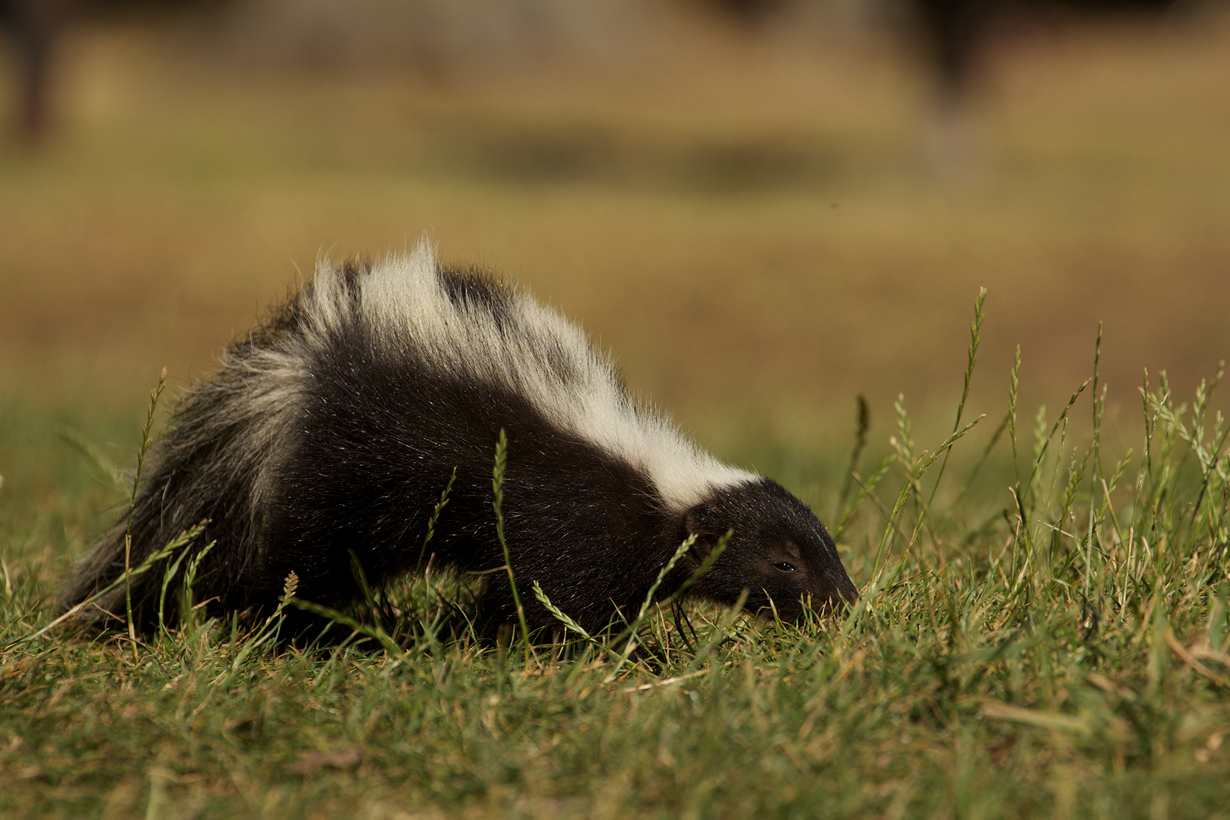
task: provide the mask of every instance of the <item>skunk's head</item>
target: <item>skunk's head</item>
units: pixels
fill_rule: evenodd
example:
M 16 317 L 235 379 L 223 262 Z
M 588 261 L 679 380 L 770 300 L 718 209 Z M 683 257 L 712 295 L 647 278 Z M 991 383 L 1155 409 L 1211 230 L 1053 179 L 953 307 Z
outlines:
M 857 601 L 858 593 L 841 562 L 832 539 L 811 510 L 773 480 L 760 479 L 717 491 L 712 497 L 688 509 L 682 520 L 686 535 L 696 535 L 696 541 L 685 562 L 685 569 L 694 570 L 727 531 L 734 531 L 727 546 L 708 571 L 693 587 L 694 593 L 718 602 L 735 604 L 745 588 L 748 592 L 745 609 L 766 616 L 774 609 L 782 620 L 799 621 L 806 605 L 816 612 L 840 611 Z

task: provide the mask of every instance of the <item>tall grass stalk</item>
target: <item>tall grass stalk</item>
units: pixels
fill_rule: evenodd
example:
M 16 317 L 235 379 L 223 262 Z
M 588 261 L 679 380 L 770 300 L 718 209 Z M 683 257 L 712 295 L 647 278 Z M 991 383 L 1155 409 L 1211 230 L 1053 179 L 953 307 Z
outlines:
M 527 664 L 532 652 L 528 625 L 517 587 L 505 533 L 503 509 L 503 483 L 507 463 L 508 443 L 505 431 L 501 428 L 497 444 L 493 474 L 493 509 L 495 517 L 497 538 L 503 551 L 504 563 L 520 628 L 522 649 Z
M 131 595 L 131 559 L 133 518 L 145 459 L 153 440 L 152 436 L 153 424 L 159 400 L 165 388 L 167 379 L 167 369 L 163 367 L 156 387 L 151 391 L 146 420 L 141 431 L 141 441 L 137 452 L 136 467 L 131 487 L 124 543 L 125 549 L 124 562 L 125 570 L 124 574 L 126 613 L 129 637 L 135 652 L 136 638 Z

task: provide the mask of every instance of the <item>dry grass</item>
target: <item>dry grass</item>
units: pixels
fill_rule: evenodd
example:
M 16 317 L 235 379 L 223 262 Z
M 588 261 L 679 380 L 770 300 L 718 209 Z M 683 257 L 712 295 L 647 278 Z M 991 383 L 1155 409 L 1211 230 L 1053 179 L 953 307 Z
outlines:
M 1230 458 L 1225 418 L 1208 414 L 1211 385 L 1180 405 L 1162 382 L 1146 399 L 1134 455 L 1070 437 L 1066 410 L 1035 421 L 1010 400 L 998 434 L 989 423 L 942 440 L 916 438 L 902 409 L 891 455 L 866 478 L 834 532 L 863 596 L 849 617 L 788 625 L 688 606 L 689 630 L 657 609 L 631 626 L 638 650 L 613 638 L 491 647 L 442 629 L 451 610 L 424 581 L 394 584 L 358 614 L 382 646 L 346 643 L 321 651 L 275 648 L 276 617 L 257 629 L 191 616 L 141 641 L 121 634 L 90 640 L 67 625 L 53 630 L 41 601 L 54 581 L 53 559 L 80 544 L 66 527 L 99 493 L 85 491 L 82 468 L 60 490 L 68 505 L 48 509 L 34 526 L 0 523 L 0 542 L 50 545 L 5 559 L 0 609 L 0 811 L 4 816 L 291 817 L 895 817 L 1020 818 L 1225 817 L 1225 782 L 1230 769 L 1230 584 Z M 0 441 L 42 428 L 38 420 L 7 413 Z M 992 458 L 976 476 L 970 470 L 993 437 Z M 1074 411 L 1089 413 L 1088 392 Z

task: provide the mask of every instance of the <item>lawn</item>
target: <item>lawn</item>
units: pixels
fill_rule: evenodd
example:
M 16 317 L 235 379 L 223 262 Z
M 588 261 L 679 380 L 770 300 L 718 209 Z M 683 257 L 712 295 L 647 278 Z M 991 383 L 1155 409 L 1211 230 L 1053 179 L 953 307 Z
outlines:
M 137 28 L 83 28 L 65 51 L 59 129 L 41 149 L 0 148 L 0 810 L 6 816 L 749 816 L 1223 816 L 1230 769 L 1229 460 L 1215 379 L 1230 343 L 1230 26 L 1215 14 L 1187 27 L 1082 29 L 1006 42 L 994 56 L 976 111 L 979 155 L 954 176 L 926 162 L 925 79 L 882 38 L 823 44 L 770 31 L 754 41 L 708 26 L 636 61 L 433 74 L 367 67 L 325 72 L 220 60 L 205 47 Z M 56 584 L 126 502 L 132 464 L 151 389 L 165 365 L 173 383 L 155 429 L 180 389 L 209 371 L 217 350 L 310 271 L 318 254 L 383 256 L 427 233 L 447 260 L 497 269 L 580 321 L 616 357 L 632 388 L 657 400 L 717 455 L 781 479 L 827 521 L 864 599 L 850 617 L 788 627 L 700 605 L 686 610 L 691 629 L 652 609 L 635 641 L 491 646 L 432 633 L 439 610 L 420 582 L 391 589 L 396 647 L 356 641 L 318 651 L 278 649 L 267 631 L 197 619 L 140 642 L 48 626 Z M 853 462 L 860 394 L 871 409 L 867 445 Z M 980 286 L 988 288 L 971 375 L 971 327 Z

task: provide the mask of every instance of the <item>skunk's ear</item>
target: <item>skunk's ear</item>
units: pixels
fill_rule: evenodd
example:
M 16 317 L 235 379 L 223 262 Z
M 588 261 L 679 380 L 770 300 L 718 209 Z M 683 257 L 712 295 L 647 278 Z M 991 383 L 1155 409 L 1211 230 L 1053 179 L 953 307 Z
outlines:
M 688 536 L 694 536 L 699 540 L 713 533 L 713 512 L 708 504 L 702 502 L 686 510 L 683 519 L 684 528 Z
M 688 509 L 684 514 L 683 523 L 686 537 L 695 537 L 695 541 L 689 555 L 703 560 L 719 539 L 726 532 L 726 528 L 721 526 L 715 510 L 711 504 L 703 502 Z

